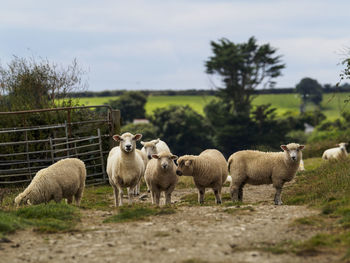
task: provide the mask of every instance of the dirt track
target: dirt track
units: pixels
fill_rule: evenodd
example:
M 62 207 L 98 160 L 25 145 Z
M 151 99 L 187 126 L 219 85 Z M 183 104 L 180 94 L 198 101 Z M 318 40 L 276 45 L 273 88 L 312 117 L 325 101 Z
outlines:
M 272 186 L 245 186 L 245 203 L 253 203 L 265 201 L 253 206 L 253 211 L 246 210 L 244 213 L 232 214 L 223 211 L 227 208 L 216 206 L 179 206 L 176 214 L 152 217 L 148 220 L 136 222 L 113 224 L 101 223 L 105 218 L 115 212 L 88 210 L 82 210 L 83 215 L 82 222 L 77 228 L 84 230 L 79 232 L 59 234 L 38 234 L 30 230 L 20 231 L 14 235 L 9 236 L 13 243 L 1 243 L 0 262 L 66 262 L 170 262 L 208 262 L 331 262 L 335 260 L 334 256 L 322 254 L 317 256 L 299 257 L 292 253 L 276 254 L 261 251 L 258 247 L 267 247 L 284 241 L 295 240 L 305 240 L 316 233 L 311 230 L 306 230 L 291 224 L 296 218 L 309 216 L 318 212 L 299 206 L 274 206 L 272 201 L 274 192 Z M 178 201 L 181 196 L 196 191 L 193 189 L 182 189 L 174 191 L 173 200 Z

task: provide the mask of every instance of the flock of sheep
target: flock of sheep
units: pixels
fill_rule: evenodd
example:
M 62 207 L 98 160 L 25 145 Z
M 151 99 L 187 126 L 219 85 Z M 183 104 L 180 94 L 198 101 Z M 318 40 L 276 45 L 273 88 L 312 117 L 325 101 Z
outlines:
M 208 149 L 197 155 L 185 155 L 179 158 L 172 154 L 167 144 L 159 139 L 147 142 L 140 142 L 144 147 L 140 150 L 136 149 L 136 142 L 142 138 L 141 134 L 134 135 L 128 132 L 121 135 L 114 135 L 113 139 L 120 144 L 110 150 L 107 162 L 107 174 L 114 193 L 114 203 L 116 207 L 123 205 L 123 189 L 127 188 L 129 204 L 132 204 L 133 194 L 139 194 L 141 178 L 145 180 L 147 188 L 151 193 L 152 203 L 159 206 L 161 192 L 165 192 L 165 204 L 171 204 L 171 195 L 178 181 L 178 176 L 192 176 L 198 192 L 198 202 L 203 203 L 206 188 L 212 188 L 217 205 L 222 203 L 221 194 L 222 187 L 226 180 L 230 181 L 230 192 L 232 201 L 243 201 L 243 188 L 245 184 L 259 185 L 271 183 L 276 190 L 274 201 L 275 205 L 282 205 L 281 194 L 284 183 L 291 181 L 302 164 L 302 151 L 305 146 L 294 143 L 280 146 L 283 152 L 265 152 L 249 150 L 239 151 L 231 155 L 228 160 L 216 149 Z M 26 189 L 15 198 L 15 205 L 47 203 L 52 200 L 59 202 L 65 197 L 68 203 L 72 203 L 74 197 L 76 204 L 79 206 L 85 186 L 86 170 L 84 162 L 76 158 L 67 158 L 39 171 Z M 326 150 L 321 158 L 325 159 L 340 158 L 347 155 L 346 147 L 347 143 L 339 143 L 339 147 Z

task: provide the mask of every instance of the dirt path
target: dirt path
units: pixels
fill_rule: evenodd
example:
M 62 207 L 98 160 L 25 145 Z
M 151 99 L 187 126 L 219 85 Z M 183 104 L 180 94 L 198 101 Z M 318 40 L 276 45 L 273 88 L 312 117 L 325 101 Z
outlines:
M 298 257 L 291 253 L 277 255 L 259 250 L 258 248 L 264 246 L 270 246 L 280 242 L 291 240 L 304 240 L 316 234 L 291 224 L 296 218 L 309 216 L 318 212 L 299 206 L 273 206 L 272 199 L 274 192 L 271 186 L 247 186 L 245 190 L 245 203 L 255 203 L 265 199 L 266 201 L 253 206 L 254 210 L 236 214 L 230 214 L 224 211 L 225 207 L 209 206 L 179 207 L 176 214 L 152 217 L 147 221 L 113 224 L 101 223 L 105 218 L 115 212 L 88 210 L 83 211 L 82 224 L 78 227 L 85 230 L 80 232 L 59 234 L 37 234 L 30 230 L 22 231 L 9 237 L 14 242 L 1 245 L 0 256 L 0 262 L 66 262 L 187 262 L 228 262 L 333 262 L 334 256 L 324 255 L 312 257 Z M 192 192 L 196 190 L 180 189 L 174 193 L 173 200 L 178 201 L 183 194 Z

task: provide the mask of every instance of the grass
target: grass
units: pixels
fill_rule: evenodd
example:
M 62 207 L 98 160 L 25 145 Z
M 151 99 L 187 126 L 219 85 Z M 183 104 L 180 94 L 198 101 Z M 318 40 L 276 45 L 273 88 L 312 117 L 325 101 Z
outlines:
M 203 110 L 205 105 L 215 98 L 214 96 L 149 96 L 145 108 L 147 114 L 151 115 L 156 108 L 165 107 L 172 105 L 188 105 L 200 114 L 204 114 Z M 270 104 L 277 109 L 276 111 L 279 116 L 281 116 L 287 112 L 291 112 L 297 115 L 299 112 L 300 98 L 295 94 L 263 94 L 255 97 L 252 103 L 253 105 Z M 341 112 L 344 110 L 349 110 L 349 106 L 343 101 L 350 96 L 350 93 L 340 93 L 338 94 L 324 94 L 322 104 L 323 113 L 327 116 L 328 119 L 333 120 L 340 117 Z M 114 100 L 119 97 L 114 96 L 112 97 L 102 97 L 80 98 L 79 103 L 86 105 L 98 105 L 106 103 L 110 100 Z M 316 108 L 312 105 L 308 105 L 306 110 L 312 110 Z
M 113 196 L 113 190 L 111 186 L 109 185 L 104 185 L 100 186 L 89 186 L 85 188 L 83 196 L 81 203 L 81 208 L 87 209 L 108 210 L 112 207 L 114 203 Z
M 174 208 L 168 206 L 164 207 L 155 207 L 151 205 L 145 204 L 135 204 L 132 206 L 125 206 L 118 208 L 118 210 L 117 214 L 109 217 L 102 222 L 107 223 L 117 223 L 135 221 L 143 220 L 151 216 L 155 216 L 172 214 L 176 212 Z
M 306 167 L 306 171 L 298 175 L 295 183 L 284 190 L 284 200 L 286 204 L 293 205 L 306 205 L 320 209 L 320 214 L 315 216 L 297 219 L 294 224 L 301 225 L 318 229 L 320 233 L 305 241 L 291 244 L 291 248 L 297 255 L 313 255 L 326 250 L 336 253 L 343 252 L 345 261 L 350 261 L 350 164 L 349 159 L 341 161 L 324 161 L 320 163 L 320 160 L 314 158 L 310 160 L 305 160 Z
M 181 205 L 194 206 L 198 206 L 202 204 L 200 204 L 198 202 L 198 193 L 191 193 L 193 194 L 188 194 L 183 196 L 180 198 L 181 204 Z M 215 197 L 213 193 L 208 191 L 206 191 L 204 198 L 204 205 L 203 203 L 202 205 L 207 206 L 211 206 L 216 205 L 215 201 Z M 224 204 L 228 201 L 231 201 L 231 199 L 230 194 L 226 193 L 227 194 L 222 194 L 222 200 Z M 232 205 L 236 205 L 231 202 L 229 203 L 231 204 L 232 203 Z
M 65 202 L 58 203 L 50 202 L 52 203 L 29 206 L 20 208 L 17 210 L 13 209 L 9 209 L 6 211 L 0 209 L 0 234 L 3 235 L 14 232 L 19 229 L 23 229 L 29 227 L 33 227 L 34 231 L 50 233 L 71 231 L 75 229 L 76 224 L 80 221 L 80 214 L 78 208 L 64 203 Z

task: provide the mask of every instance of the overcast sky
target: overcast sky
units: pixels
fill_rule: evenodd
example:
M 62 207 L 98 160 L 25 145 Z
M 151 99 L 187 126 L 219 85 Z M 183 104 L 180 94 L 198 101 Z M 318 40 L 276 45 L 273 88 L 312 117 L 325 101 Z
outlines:
M 345 49 L 350 47 L 350 1 L 295 0 L 291 1 L 263 0 L 240 1 L 208 0 L 126 0 L 121 1 L 111 0 L 62 0 L 58 1 L 36 0 L 0 0 L 0 62 L 3 67 L 16 55 L 22 57 L 42 57 L 66 66 L 76 58 L 80 66 L 87 71 L 86 78 L 90 90 L 96 91 L 122 89 L 212 89 L 210 78 L 205 72 L 204 61 L 212 55 L 210 43 L 224 37 L 235 43 L 246 42 L 251 36 L 255 36 L 260 44 L 270 43 L 282 55 L 286 67 L 283 71 L 283 76 L 277 79 L 277 87 L 294 87 L 304 76 L 316 79 L 322 84 L 338 82 L 342 67 L 338 64 L 344 56 Z

